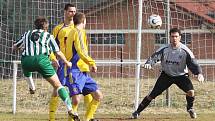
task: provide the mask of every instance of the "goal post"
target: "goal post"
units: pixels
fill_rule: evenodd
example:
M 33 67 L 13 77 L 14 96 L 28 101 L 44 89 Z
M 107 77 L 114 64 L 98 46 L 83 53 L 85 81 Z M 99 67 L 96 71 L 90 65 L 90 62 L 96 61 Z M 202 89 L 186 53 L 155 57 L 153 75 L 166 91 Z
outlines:
M 22 63 L 19 61 L 15 61 L 11 62 L 13 63 L 13 96 L 12 111 L 14 115 L 16 112 L 16 95 L 17 91 L 16 93 L 17 87 L 17 79 L 18 65 L 18 64 Z

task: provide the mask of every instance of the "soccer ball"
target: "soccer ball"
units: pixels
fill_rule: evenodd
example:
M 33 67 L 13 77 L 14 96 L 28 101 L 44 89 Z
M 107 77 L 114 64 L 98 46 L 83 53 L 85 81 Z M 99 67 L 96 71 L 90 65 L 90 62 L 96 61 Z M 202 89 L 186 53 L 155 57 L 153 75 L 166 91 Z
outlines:
M 148 23 L 151 28 L 160 28 L 162 24 L 162 20 L 160 16 L 155 14 L 152 14 L 148 19 Z

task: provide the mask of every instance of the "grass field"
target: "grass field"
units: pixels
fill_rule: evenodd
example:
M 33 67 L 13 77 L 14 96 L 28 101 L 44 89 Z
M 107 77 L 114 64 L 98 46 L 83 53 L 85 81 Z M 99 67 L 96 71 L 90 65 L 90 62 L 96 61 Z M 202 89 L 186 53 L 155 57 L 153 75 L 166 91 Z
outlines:
M 198 113 L 198 118 L 196 119 L 191 119 L 188 115 L 187 113 L 176 113 L 156 114 L 142 113 L 139 119 L 130 119 L 130 115 L 122 114 L 121 115 L 117 114 L 107 115 L 97 114 L 96 117 L 101 121 L 214 121 L 215 119 L 214 114 L 215 116 L 215 113 L 211 113 Z M 19 113 L 15 115 L 14 115 L 10 113 L 0 113 L 0 120 L 3 121 L 48 121 L 48 114 L 39 114 L 23 113 Z M 67 121 L 66 115 L 62 114 L 58 114 L 57 117 L 56 121 Z
M 48 102 L 52 88 L 48 83 L 43 80 L 36 80 L 37 91 L 35 95 L 30 95 L 27 90 L 27 86 L 26 82 L 21 79 L 18 79 L 17 88 L 17 110 L 16 115 L 12 115 L 12 80 L 0 80 L 0 121 L 48 121 Z M 96 117 L 102 121 L 131 121 L 130 116 L 134 109 L 134 85 L 135 81 L 132 79 L 96 79 L 100 85 L 101 89 L 104 94 L 104 98 L 97 112 Z M 191 120 L 188 114 L 185 110 L 186 104 L 184 93 L 175 86 L 174 85 L 170 88 L 171 92 L 171 106 L 166 108 L 165 103 L 165 93 L 156 98 L 145 111 L 141 114 L 140 119 L 133 121 L 189 121 Z M 207 82 L 203 84 L 198 83 L 197 81 L 193 81 L 194 86 L 196 91 L 196 95 L 195 108 L 198 114 L 198 118 L 191 121 L 215 121 L 215 89 L 214 82 Z M 154 79 L 141 80 L 140 102 L 146 94 L 147 94 L 154 84 Z M 65 107 L 62 103 L 59 107 L 57 114 L 57 121 L 67 121 L 67 117 L 65 111 Z M 84 113 L 84 107 L 81 103 L 79 110 L 79 114 L 82 116 Z

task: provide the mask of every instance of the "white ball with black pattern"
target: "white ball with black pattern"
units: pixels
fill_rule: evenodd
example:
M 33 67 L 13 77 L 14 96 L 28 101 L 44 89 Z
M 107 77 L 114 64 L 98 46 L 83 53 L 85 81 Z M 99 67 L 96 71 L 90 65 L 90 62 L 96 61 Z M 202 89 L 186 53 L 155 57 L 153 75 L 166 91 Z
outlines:
M 148 19 L 148 23 L 150 27 L 155 29 L 160 28 L 162 24 L 162 20 L 160 16 L 155 14 L 152 14 Z

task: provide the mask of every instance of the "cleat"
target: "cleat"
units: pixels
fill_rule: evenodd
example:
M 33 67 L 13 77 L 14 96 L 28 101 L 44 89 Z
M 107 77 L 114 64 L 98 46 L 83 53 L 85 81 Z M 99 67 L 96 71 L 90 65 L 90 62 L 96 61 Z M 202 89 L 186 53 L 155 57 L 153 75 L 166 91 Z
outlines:
M 135 111 L 136 112 L 132 113 L 132 119 L 137 119 L 139 116 L 141 114 Z
M 73 114 L 73 113 L 69 111 L 68 113 L 69 115 L 69 119 L 68 117 L 69 121 L 80 121 L 80 119 L 78 115 L 77 114 Z
M 100 121 L 96 119 L 95 119 L 91 119 L 88 121 Z
M 197 114 L 195 113 L 194 109 L 191 109 L 187 110 L 190 115 L 191 118 L 197 118 Z
M 30 88 L 29 89 L 30 94 L 35 94 L 35 91 L 37 91 Z

